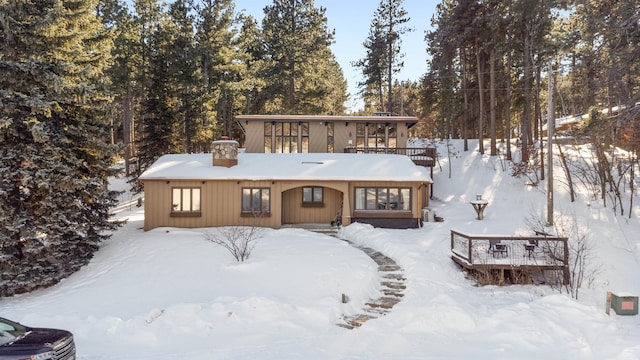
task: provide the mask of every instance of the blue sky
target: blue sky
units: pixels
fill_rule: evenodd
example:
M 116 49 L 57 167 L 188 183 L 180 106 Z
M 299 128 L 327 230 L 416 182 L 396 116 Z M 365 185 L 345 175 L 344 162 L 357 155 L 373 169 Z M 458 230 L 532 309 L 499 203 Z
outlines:
M 335 30 L 335 42 L 332 46 L 332 50 L 341 66 L 348 84 L 348 89 L 353 97 L 347 105 L 348 108 L 355 109 L 362 107 L 360 99 L 355 99 L 357 91 L 356 84 L 362 79 L 358 69 L 352 68 L 351 63 L 365 56 L 365 50 L 362 44 L 367 38 L 372 18 L 379 4 L 379 0 L 315 0 L 315 5 L 325 7 L 328 20 L 328 27 Z M 426 44 L 424 40 L 425 31 L 430 29 L 431 19 L 439 0 L 404 0 L 404 7 L 410 18 L 407 25 L 414 30 L 402 36 L 402 51 L 405 55 L 404 60 L 404 69 L 396 78 L 400 80 L 412 80 L 417 81 L 426 71 Z M 271 0 L 235 0 L 236 8 L 238 12 L 243 10 L 261 21 L 263 14 L 262 8 L 273 3 Z

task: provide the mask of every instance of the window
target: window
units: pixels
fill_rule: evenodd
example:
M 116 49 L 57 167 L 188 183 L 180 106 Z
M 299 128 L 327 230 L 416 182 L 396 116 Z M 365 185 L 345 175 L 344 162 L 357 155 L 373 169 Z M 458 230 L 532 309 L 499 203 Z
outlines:
M 300 125 L 300 141 L 301 147 L 298 152 L 307 153 L 309 152 L 309 123 L 305 122 L 299 123 Z
M 381 148 L 397 148 L 397 124 L 366 123 L 367 124 L 356 124 L 356 147 Z
M 366 144 L 366 125 L 362 123 L 357 123 L 356 126 L 356 147 L 364 147 Z
M 172 188 L 172 215 L 199 215 L 201 208 L 201 192 L 200 188 Z
M 275 126 L 275 149 L 274 149 L 276 153 L 297 153 L 298 147 L 298 123 L 286 123 L 277 123 L 273 126 Z
M 323 206 L 323 187 L 302 187 L 302 206 L 310 206 L 308 207 L 317 206 Z
M 369 124 L 367 128 L 367 146 L 373 148 L 385 147 L 385 128 L 384 124 Z
M 273 152 L 272 147 L 272 124 L 268 122 L 264 122 L 264 151 L 265 153 L 269 153 Z
M 331 123 L 326 123 L 327 133 L 327 153 L 333 153 L 334 151 L 334 123 L 330 122 Z
M 309 151 L 309 123 L 305 122 L 266 122 L 264 125 L 264 143 L 265 153 L 297 153 L 301 152 L 306 153 Z
M 242 213 L 259 214 L 266 214 L 270 213 L 270 188 L 242 188 Z
M 355 210 L 372 210 L 411 211 L 411 188 L 397 188 L 375 187 L 357 187 L 355 190 Z
M 390 148 L 397 148 L 397 125 L 395 124 L 390 124 L 387 128 L 388 133 L 387 138 L 387 147 Z

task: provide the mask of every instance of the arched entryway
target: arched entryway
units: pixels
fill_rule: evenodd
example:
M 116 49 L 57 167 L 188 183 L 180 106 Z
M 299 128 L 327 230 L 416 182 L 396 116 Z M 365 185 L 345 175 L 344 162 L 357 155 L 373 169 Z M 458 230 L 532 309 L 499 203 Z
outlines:
M 342 192 L 328 187 L 311 185 L 307 186 L 302 186 L 290 189 L 282 193 L 282 224 L 303 224 L 308 223 L 329 224 L 335 219 L 337 214 L 341 214 L 343 196 Z

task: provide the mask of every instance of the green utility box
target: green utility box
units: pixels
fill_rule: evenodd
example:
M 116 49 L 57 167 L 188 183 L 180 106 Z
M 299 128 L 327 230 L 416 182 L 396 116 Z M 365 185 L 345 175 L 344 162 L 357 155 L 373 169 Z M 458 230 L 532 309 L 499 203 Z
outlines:
M 610 307 L 615 311 L 617 315 L 638 315 L 638 296 L 622 296 L 610 293 Z

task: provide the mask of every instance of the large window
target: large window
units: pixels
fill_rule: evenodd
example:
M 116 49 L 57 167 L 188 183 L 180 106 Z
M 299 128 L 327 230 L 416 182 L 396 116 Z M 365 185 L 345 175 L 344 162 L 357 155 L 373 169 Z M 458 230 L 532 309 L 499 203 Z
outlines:
M 355 187 L 355 210 L 380 210 L 403 211 L 411 211 L 411 188 L 363 187 Z
M 371 148 L 381 148 L 385 147 L 385 124 L 374 124 L 376 123 L 367 125 L 367 146 Z
M 264 124 L 264 143 L 265 153 L 298 153 L 300 152 L 307 153 L 309 144 L 309 122 L 272 122 Z
M 381 148 L 397 148 L 397 124 L 366 123 L 368 124 L 358 123 L 356 126 L 356 147 Z
M 302 206 L 305 207 L 321 206 L 324 204 L 323 199 L 323 187 L 302 187 Z
M 242 213 L 249 214 L 266 214 L 270 213 L 270 188 L 242 188 Z
M 200 215 L 201 205 L 201 192 L 200 188 L 179 188 L 177 187 L 172 189 L 172 214 L 177 215 Z

